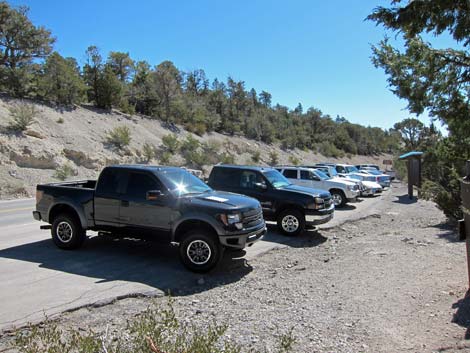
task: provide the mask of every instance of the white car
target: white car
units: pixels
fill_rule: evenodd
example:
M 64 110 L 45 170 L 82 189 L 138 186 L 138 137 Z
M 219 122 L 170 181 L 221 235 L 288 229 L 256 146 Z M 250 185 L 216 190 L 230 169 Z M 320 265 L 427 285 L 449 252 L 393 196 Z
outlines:
M 333 179 L 321 171 L 309 168 L 301 167 L 287 167 L 281 166 L 275 168 L 280 172 L 290 181 L 294 184 L 307 187 L 328 191 L 331 193 L 335 206 L 339 208 L 345 206 L 347 202 L 354 202 L 360 194 L 359 186 L 355 183 L 342 179 Z
M 383 187 L 378 183 L 374 180 L 376 180 L 375 176 L 369 174 L 363 173 L 352 173 L 348 175 L 348 178 L 353 179 L 360 180 L 363 184 L 368 190 L 370 192 L 368 192 L 362 195 L 364 196 L 370 196 L 381 193 L 383 191 Z
M 324 166 L 315 168 L 322 171 L 334 179 L 346 180 L 351 182 L 355 182 L 359 187 L 361 192 L 361 196 L 372 196 L 381 193 L 383 189 L 380 184 L 372 181 L 364 180 L 361 178 L 356 177 L 352 177 L 348 174 L 343 174 L 341 177 L 337 172 L 335 167 L 331 166 Z

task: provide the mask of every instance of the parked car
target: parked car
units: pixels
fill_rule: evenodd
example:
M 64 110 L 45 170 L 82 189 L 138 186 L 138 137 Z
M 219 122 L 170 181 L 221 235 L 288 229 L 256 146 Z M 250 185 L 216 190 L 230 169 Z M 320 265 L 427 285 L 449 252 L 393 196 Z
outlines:
M 345 180 L 356 183 L 360 190 L 360 196 L 372 196 L 378 194 L 382 192 L 382 187 L 378 183 L 370 181 L 358 179 L 359 178 L 353 178 L 349 175 L 341 176 L 337 173 L 335 167 L 331 166 L 325 166 L 321 167 L 316 167 L 317 170 L 320 170 L 329 176 L 334 179 Z
M 378 165 L 372 164 L 358 164 L 360 165 L 356 165 L 356 168 L 360 170 L 362 169 L 366 169 L 371 168 L 376 170 L 380 170 L 380 167 Z
M 362 182 L 366 189 L 365 191 L 361 192 L 361 196 L 373 196 L 382 193 L 383 189 L 383 188 L 379 183 L 370 180 L 374 179 L 367 175 L 362 173 L 353 173 L 344 178 L 348 178 L 348 180 L 356 180 Z
M 230 165 L 217 165 L 213 167 L 207 183 L 215 189 L 243 194 L 258 199 L 262 207 L 265 220 L 276 221 L 279 229 L 284 235 L 296 235 L 302 232 L 306 226 L 312 226 L 328 222 L 333 218 L 335 206 L 330 193 L 326 191 L 294 185 L 280 173 L 272 168 Z
M 336 208 L 344 207 L 349 202 L 354 202 L 360 194 L 359 186 L 356 183 L 348 181 L 344 179 L 333 179 L 326 174 L 319 170 L 303 167 L 280 166 L 275 168 L 280 172 L 290 181 L 294 184 L 329 191 L 332 196 Z
M 242 249 L 261 239 L 266 232 L 266 228 L 260 203 L 252 198 L 230 193 L 214 191 L 202 181 L 184 169 L 172 167 L 160 167 L 137 165 L 108 166 L 102 171 L 97 181 L 91 180 L 37 185 L 36 202 L 36 209 L 33 213 L 34 218 L 51 224 L 40 228 L 51 229 L 53 242 L 61 249 L 74 249 L 81 246 L 86 237 L 86 229 L 119 237 L 143 238 L 168 242 L 179 247 L 179 252 L 182 263 L 190 270 L 197 272 L 205 272 L 215 267 L 222 255 L 224 248 Z
M 358 180 L 360 180 L 364 183 L 365 182 L 372 182 L 380 187 L 380 193 L 383 189 L 383 188 L 381 184 L 377 182 L 377 177 L 374 175 L 366 173 L 359 172 L 357 173 L 352 173 L 347 176 L 350 178 L 354 178 Z
M 372 175 L 376 177 L 376 182 L 380 184 L 383 188 L 388 187 L 389 187 L 391 183 L 391 179 L 389 175 L 387 175 L 380 171 L 376 170 L 361 170 L 361 172 L 367 174 Z

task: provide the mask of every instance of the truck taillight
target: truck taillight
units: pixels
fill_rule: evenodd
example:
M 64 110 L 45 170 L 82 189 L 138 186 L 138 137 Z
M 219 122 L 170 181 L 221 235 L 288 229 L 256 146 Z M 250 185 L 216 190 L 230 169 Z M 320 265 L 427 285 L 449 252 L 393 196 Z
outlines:
M 36 191 L 36 203 L 38 204 L 41 200 L 43 196 L 43 191 L 37 190 Z

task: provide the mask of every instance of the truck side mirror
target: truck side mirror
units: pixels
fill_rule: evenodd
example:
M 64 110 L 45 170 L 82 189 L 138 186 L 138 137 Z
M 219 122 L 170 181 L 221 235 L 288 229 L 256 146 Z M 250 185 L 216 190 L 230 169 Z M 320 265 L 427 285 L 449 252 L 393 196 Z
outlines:
M 159 197 L 163 195 L 164 194 L 160 191 L 162 190 L 149 190 L 151 191 L 147 191 L 146 196 L 146 200 L 151 201 L 157 200 Z

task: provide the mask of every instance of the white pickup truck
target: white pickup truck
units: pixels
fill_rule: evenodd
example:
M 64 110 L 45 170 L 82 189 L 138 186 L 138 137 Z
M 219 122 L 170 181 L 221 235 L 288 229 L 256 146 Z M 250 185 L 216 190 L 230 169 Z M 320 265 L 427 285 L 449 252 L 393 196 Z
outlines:
M 358 177 L 352 177 L 351 175 L 347 174 L 340 176 L 336 170 L 336 168 L 332 166 L 323 166 L 314 168 L 322 171 L 329 176 L 335 180 L 339 179 L 357 183 L 359 186 L 361 192 L 361 196 L 373 196 L 381 193 L 383 189 L 381 185 L 375 182 Z
M 280 166 L 275 168 L 285 176 L 288 180 L 297 185 L 328 191 L 331 193 L 335 206 L 336 207 L 340 208 L 345 206 L 347 202 L 353 202 L 360 195 L 360 191 L 359 187 L 356 183 L 345 180 L 331 178 L 323 172 L 311 168 L 299 167 Z

